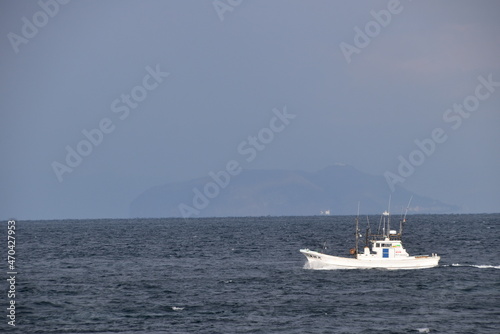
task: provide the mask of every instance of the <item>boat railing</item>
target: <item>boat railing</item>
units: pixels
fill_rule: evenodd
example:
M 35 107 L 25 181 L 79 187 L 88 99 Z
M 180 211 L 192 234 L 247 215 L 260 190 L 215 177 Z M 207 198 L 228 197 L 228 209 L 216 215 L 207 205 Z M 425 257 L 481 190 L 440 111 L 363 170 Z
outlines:
M 380 240 L 382 241 L 389 237 L 389 240 L 401 240 L 401 234 L 390 234 L 389 236 L 385 235 L 376 235 L 372 234 L 370 235 L 369 236 L 370 240 L 374 240 L 376 241 Z

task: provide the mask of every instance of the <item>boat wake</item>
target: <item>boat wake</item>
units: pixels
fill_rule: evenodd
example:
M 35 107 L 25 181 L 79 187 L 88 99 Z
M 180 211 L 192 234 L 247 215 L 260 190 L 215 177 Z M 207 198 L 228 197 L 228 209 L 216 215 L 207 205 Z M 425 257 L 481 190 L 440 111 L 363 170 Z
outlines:
M 472 267 L 482 269 L 500 269 L 500 265 L 480 265 L 462 264 L 455 263 L 450 265 L 445 265 L 443 266 L 461 267 Z
M 329 268 L 327 265 L 318 263 L 312 263 L 308 261 L 304 264 L 303 269 L 316 270 L 335 270 L 339 268 Z
M 336 267 L 329 267 L 329 266 L 325 264 L 315 263 L 313 264 L 309 262 L 306 262 L 304 265 L 303 269 L 316 270 L 337 270 L 340 268 Z
M 184 310 L 184 307 L 178 307 L 174 306 L 170 308 L 175 311 L 180 311 Z
M 307 261 L 304 265 L 303 269 L 314 270 L 342 270 L 363 269 L 369 269 L 371 268 L 351 267 L 352 268 L 344 267 L 340 267 L 338 266 L 325 263 L 321 263 L 317 262 L 313 263 Z

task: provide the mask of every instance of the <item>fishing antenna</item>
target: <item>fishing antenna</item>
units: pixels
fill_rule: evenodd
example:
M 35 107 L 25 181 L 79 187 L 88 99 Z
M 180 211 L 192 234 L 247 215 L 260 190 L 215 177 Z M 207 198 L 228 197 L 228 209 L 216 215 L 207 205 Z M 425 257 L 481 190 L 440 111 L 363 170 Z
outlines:
M 390 233 L 390 210 L 391 200 L 392 194 L 390 194 L 389 199 L 388 207 L 387 214 L 388 212 L 387 219 L 387 229 L 386 234 L 387 232 L 387 237 L 389 237 Z
M 408 212 L 410 206 L 411 200 L 412 202 L 413 195 L 411 196 L 406 208 L 405 213 L 402 220 L 401 219 L 400 226 L 400 235 L 402 235 L 403 229 L 403 223 L 407 222 L 406 221 L 407 212 Z
M 406 216 L 410 206 L 411 200 L 412 202 L 413 194 L 410 198 L 410 199 L 407 205 L 403 219 L 403 222 L 407 221 L 406 220 Z
M 380 219 L 377 231 L 377 235 L 380 235 L 381 233 L 381 229 L 383 217 L 383 214 L 382 216 L 381 214 Z

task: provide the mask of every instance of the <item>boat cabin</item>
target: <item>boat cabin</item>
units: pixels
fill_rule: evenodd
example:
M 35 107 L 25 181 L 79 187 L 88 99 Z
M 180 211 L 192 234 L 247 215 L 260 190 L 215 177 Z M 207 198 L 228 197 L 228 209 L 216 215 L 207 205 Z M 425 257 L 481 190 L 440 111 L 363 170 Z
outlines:
M 371 240 L 372 245 L 371 250 L 366 246 L 363 253 L 359 254 L 361 256 L 367 256 L 392 259 L 398 257 L 405 257 L 410 256 L 403 247 L 401 240 L 392 240 L 388 238 L 383 239 L 385 240 Z

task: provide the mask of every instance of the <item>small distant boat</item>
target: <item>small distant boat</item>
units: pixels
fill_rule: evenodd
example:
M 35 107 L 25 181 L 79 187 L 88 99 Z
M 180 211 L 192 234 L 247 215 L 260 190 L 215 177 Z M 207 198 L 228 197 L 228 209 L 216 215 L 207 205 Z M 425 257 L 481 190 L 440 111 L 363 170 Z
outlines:
M 371 234 L 369 226 L 367 227 L 365 245 L 362 253 L 358 253 L 358 241 L 360 234 L 358 219 L 356 217 L 356 239 L 355 248 L 350 249 L 350 254 L 354 257 L 342 257 L 329 255 L 307 249 L 301 249 L 300 252 L 305 255 L 308 261 L 309 268 L 316 269 L 387 269 L 391 270 L 408 269 L 419 269 L 430 268 L 438 266 L 440 258 L 437 254 L 412 256 L 408 254 L 402 244 L 402 237 L 403 225 L 406 221 L 406 213 L 400 223 L 400 231 L 390 230 L 390 213 L 386 210 L 382 215 L 379 230 L 381 229 L 381 233 Z

